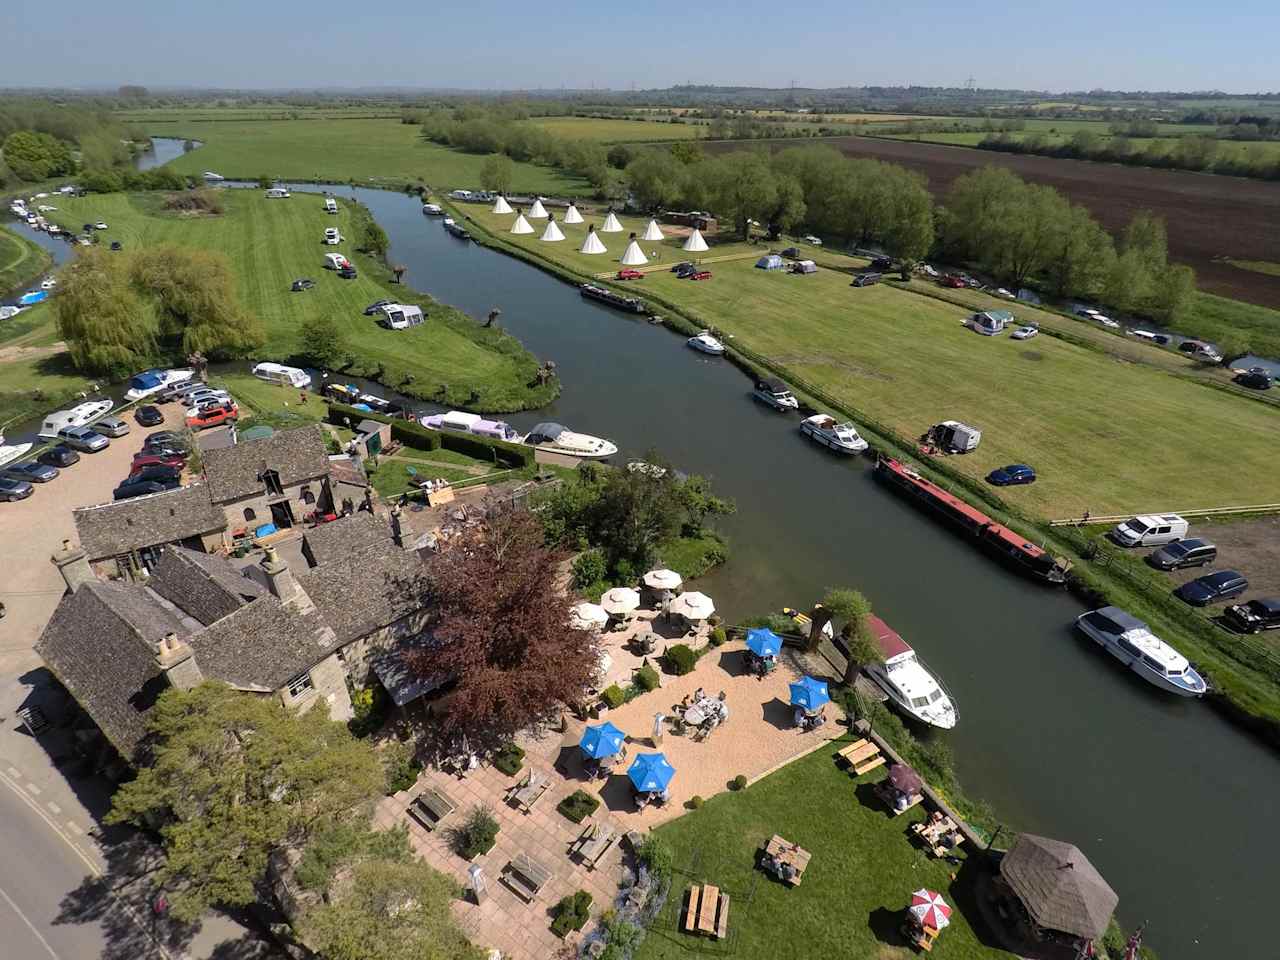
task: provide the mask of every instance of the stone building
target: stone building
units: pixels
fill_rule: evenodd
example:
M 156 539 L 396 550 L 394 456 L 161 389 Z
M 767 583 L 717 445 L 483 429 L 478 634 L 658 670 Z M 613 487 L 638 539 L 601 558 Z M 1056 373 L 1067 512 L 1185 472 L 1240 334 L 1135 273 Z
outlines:
M 224 514 L 227 531 L 246 529 L 250 532 L 266 524 L 272 524 L 278 529 L 290 528 L 302 522 L 305 516 L 318 510 L 323 513 L 331 512 L 333 504 L 329 478 L 330 460 L 321 429 L 317 425 L 275 433 L 269 437 L 207 452 L 204 458 L 204 479 L 211 502 Z

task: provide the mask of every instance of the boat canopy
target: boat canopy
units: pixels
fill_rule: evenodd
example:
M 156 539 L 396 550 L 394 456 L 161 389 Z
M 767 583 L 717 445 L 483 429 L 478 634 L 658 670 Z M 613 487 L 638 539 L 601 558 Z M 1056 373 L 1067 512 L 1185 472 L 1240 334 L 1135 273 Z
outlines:
M 786 385 L 775 379 L 759 379 L 756 385 L 757 389 L 764 390 L 773 393 L 780 393 L 787 392 Z
M 132 377 L 129 382 L 130 388 L 137 390 L 148 390 L 163 385 L 165 382 L 161 371 L 152 369 L 138 374 Z
M 530 442 L 554 441 L 562 434 L 567 432 L 567 428 L 560 424 L 553 422 L 544 422 L 535 425 L 528 436 Z

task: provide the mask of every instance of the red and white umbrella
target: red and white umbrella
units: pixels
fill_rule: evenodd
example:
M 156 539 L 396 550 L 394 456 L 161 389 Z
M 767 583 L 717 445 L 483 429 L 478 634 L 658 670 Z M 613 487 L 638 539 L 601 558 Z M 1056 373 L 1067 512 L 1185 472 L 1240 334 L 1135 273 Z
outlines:
M 952 908 L 946 904 L 941 895 L 936 892 L 921 888 L 913 893 L 909 911 L 921 924 L 939 931 L 948 925 Z

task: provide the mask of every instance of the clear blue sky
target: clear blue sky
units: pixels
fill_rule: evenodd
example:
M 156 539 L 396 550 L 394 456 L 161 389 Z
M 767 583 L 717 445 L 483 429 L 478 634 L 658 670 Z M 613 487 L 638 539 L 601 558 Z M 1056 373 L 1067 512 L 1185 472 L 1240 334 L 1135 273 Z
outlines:
M 273 0 L 182 0 L 64 0 L 0 0 L 0 86 L 204 86 L 243 88 L 386 86 L 496 88 L 664 87 L 683 82 L 772 86 L 918 85 L 961 85 L 971 74 L 979 86 L 1054 90 L 1107 89 L 1219 89 L 1231 92 L 1280 91 L 1280 4 L 1273 0 L 1239 0 L 1230 6 L 1186 0 L 1079 0 L 1073 3 L 1028 3 L 1023 0 L 922 0 L 916 4 L 739 0 L 623 2 L 564 0 L 541 3 L 482 0 L 442 4 L 424 0 Z

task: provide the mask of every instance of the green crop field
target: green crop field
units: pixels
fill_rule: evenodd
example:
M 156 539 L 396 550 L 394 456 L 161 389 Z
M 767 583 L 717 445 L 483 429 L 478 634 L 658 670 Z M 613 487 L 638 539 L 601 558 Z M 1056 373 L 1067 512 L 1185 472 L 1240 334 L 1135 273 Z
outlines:
M 388 331 L 361 313 L 374 300 L 412 295 L 413 291 L 383 282 L 383 273 L 371 260 L 355 254 L 352 233 L 359 227 L 348 200 L 339 201 L 340 215 L 325 215 L 319 195 L 297 194 L 286 200 L 266 200 L 258 190 L 223 191 L 226 214 L 214 217 L 181 217 L 158 211 L 160 194 L 97 195 L 61 202 L 57 216 L 66 227 L 100 219 L 111 225 L 102 235 L 103 242 L 121 240 L 126 250 L 165 242 L 220 251 L 228 256 L 244 305 L 262 320 L 268 338 L 256 359 L 285 360 L 301 348 L 300 326 L 311 317 L 329 316 L 346 331 L 344 345 L 357 364 L 351 369 L 396 386 L 412 374 L 412 390 L 426 396 L 443 384 L 451 401 L 464 402 L 474 388 L 480 395 L 479 405 L 492 410 L 510 410 L 544 402 L 550 397 L 527 387 L 536 369 L 536 361 L 509 337 L 478 329 L 476 324 L 450 307 L 429 306 L 427 324 L 404 331 Z M 322 268 L 324 253 L 337 251 L 353 259 L 361 275 L 350 282 Z M 322 245 L 323 229 L 336 226 L 348 240 L 335 248 Z M 293 278 L 313 277 L 316 287 L 303 293 L 289 292 Z
M 962 325 L 971 308 L 884 285 L 851 289 L 848 274 L 829 269 L 804 277 L 753 268 L 757 249 L 734 243 L 703 254 L 714 277 L 708 281 L 679 280 L 667 270 L 656 270 L 633 284 L 636 293 L 651 293 L 679 306 L 690 317 L 716 329 L 904 437 L 916 437 L 941 419 L 959 419 L 984 429 L 981 447 L 972 455 L 949 459 L 951 467 L 975 478 L 1012 461 L 1035 464 L 1042 478 L 1034 485 L 1001 491 L 1007 500 L 1041 516 L 1056 517 L 1275 502 L 1280 499 L 1280 477 L 1274 470 L 1274 452 L 1260 439 L 1276 434 L 1276 411 L 1270 407 L 1170 373 L 1190 366 L 1181 358 L 1021 304 L 1010 305 L 1019 320 L 1059 326 L 1089 346 L 1045 335 L 1026 342 L 979 336 Z M 543 243 L 533 236 L 514 237 L 506 232 L 512 218 L 477 212 L 472 217 L 522 247 L 586 273 L 615 270 L 628 233 L 603 235 L 608 256 L 588 256 L 577 252 L 587 225 L 564 227 L 565 243 Z M 687 257 L 673 238 L 660 246 L 661 263 L 674 263 Z M 715 262 L 714 257 L 746 252 L 747 258 Z M 626 232 L 643 229 L 641 221 L 623 221 Z M 1115 341 L 1118 350 L 1104 352 L 1104 340 Z M 834 256 L 821 251 L 824 264 Z
M 206 106 L 145 108 L 115 111 L 113 116 L 123 122 L 145 125 L 183 121 L 231 121 L 357 119 L 375 117 L 400 119 L 402 105 L 395 103 L 386 104 L 371 102 L 359 105 L 299 106 L 276 103 L 228 107 Z
M 480 187 L 480 170 L 486 158 L 424 141 L 418 126 L 393 120 L 349 120 L 212 121 L 189 121 L 147 127 L 150 135 L 201 140 L 205 145 L 172 161 L 170 166 L 179 172 L 196 176 L 209 169 L 231 179 L 267 177 L 343 182 L 375 180 L 394 184 L 423 182 L 433 187 Z M 516 163 L 512 189 L 547 194 L 579 194 L 590 191 L 584 182 L 554 169 L 530 163 Z
M 706 135 L 706 126 L 695 122 L 681 123 L 668 123 L 639 118 L 634 120 L 581 117 L 545 117 L 531 119 L 526 122 L 557 136 L 569 139 L 596 141 L 601 143 L 642 142 L 698 138 Z

